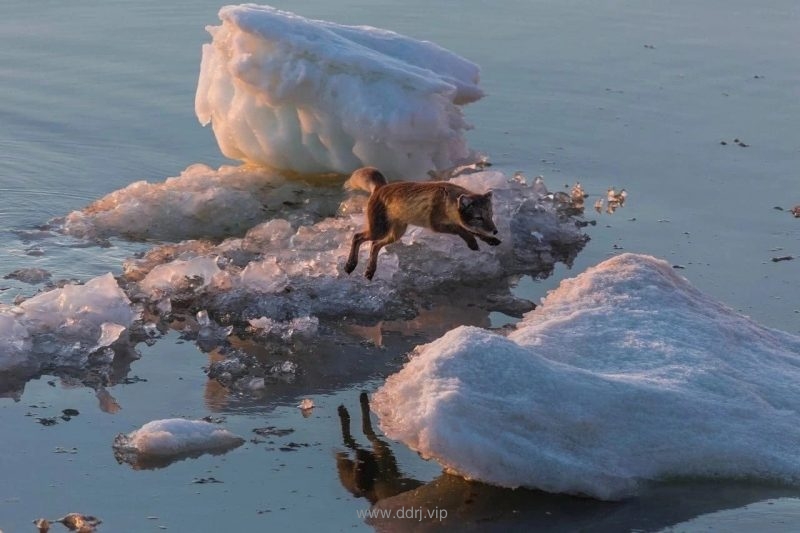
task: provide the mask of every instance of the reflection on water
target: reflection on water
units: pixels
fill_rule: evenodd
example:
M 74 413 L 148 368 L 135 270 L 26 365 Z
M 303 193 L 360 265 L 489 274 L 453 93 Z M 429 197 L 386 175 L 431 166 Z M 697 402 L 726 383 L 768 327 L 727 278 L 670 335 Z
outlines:
M 362 431 L 370 446 L 361 446 L 351 432 L 351 420 L 348 409 L 342 404 L 338 408 L 342 441 L 349 450 L 336 453 L 336 464 L 340 482 L 348 492 L 373 504 L 365 520 L 379 531 L 454 530 L 506 531 L 511 530 L 540 531 L 656 531 L 720 510 L 738 508 L 752 503 L 775 498 L 798 498 L 800 494 L 796 488 L 742 481 L 676 480 L 652 485 L 637 497 L 615 502 L 607 502 L 589 498 L 554 494 L 528 489 L 508 489 L 468 480 L 445 472 L 427 484 L 403 473 L 393 452 L 392 445 L 377 435 L 372 427 L 367 393 L 361 393 L 359 398 Z
M 379 502 L 374 508 L 395 517 L 399 509 L 420 508 L 427 510 L 446 510 L 446 521 L 440 522 L 435 518 L 445 513 L 420 514 L 423 518 L 417 525 L 397 518 L 378 518 L 376 513 L 368 522 L 379 531 L 394 531 L 401 527 L 412 530 L 429 530 L 441 528 L 456 528 L 468 530 L 495 531 L 519 530 L 564 532 L 581 531 L 657 531 L 708 513 L 741 507 L 751 503 L 773 498 L 797 498 L 798 491 L 782 487 L 735 482 L 692 481 L 670 483 L 657 486 L 638 497 L 618 502 L 606 502 L 585 498 L 551 494 L 525 489 L 504 489 L 466 480 L 460 477 L 445 474 L 419 488 Z M 727 530 L 737 530 L 735 523 Z
M 132 363 L 140 357 L 133 344 L 118 343 L 111 348 L 107 348 L 85 355 L 89 363 L 84 367 L 61 366 L 46 361 L 42 364 L 29 367 L 15 368 L 11 371 L 0 371 L 0 398 L 12 398 L 19 401 L 23 393 L 27 382 L 48 374 L 57 376 L 63 387 L 88 387 L 95 390 L 102 410 L 106 412 L 115 412 L 118 408 L 113 407 L 114 402 L 105 388 L 128 381 Z
M 207 455 L 223 455 L 239 445 L 233 445 L 223 448 L 186 452 L 167 456 L 153 455 L 142 455 L 124 448 L 119 443 L 121 435 L 119 435 L 115 441 L 113 450 L 114 456 L 118 464 L 128 464 L 133 470 L 150 470 L 166 468 L 176 462 L 191 459 L 195 459 Z
M 394 455 L 389 445 L 375 434 L 371 424 L 367 392 L 362 392 L 360 396 L 361 430 L 371 445 L 371 449 L 364 448 L 357 443 L 350 430 L 350 414 L 344 405 L 338 406 L 338 413 L 341 423 L 342 439 L 349 452 L 337 452 L 336 457 L 337 469 L 341 483 L 353 496 L 362 497 L 374 504 L 382 500 L 421 486 L 421 482 L 403 475 L 400 471 Z

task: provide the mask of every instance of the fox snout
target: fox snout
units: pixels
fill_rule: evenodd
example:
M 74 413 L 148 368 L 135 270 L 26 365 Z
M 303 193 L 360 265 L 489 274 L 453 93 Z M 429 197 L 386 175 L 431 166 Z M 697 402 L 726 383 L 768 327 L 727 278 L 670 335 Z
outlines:
M 493 235 L 497 235 L 498 231 L 496 227 L 491 220 L 488 220 L 484 225 L 483 230 L 487 233 Z

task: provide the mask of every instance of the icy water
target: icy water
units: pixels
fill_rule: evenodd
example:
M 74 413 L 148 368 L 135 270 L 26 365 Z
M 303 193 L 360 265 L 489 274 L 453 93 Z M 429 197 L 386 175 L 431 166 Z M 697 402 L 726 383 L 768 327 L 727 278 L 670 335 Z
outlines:
M 498 170 L 543 176 L 552 190 L 580 180 L 589 195 L 589 206 L 611 186 L 630 192 L 625 207 L 613 214 L 586 214 L 598 222 L 587 230 L 592 239 L 572 266 L 543 281 L 522 280 L 517 293 L 534 301 L 560 281 L 621 250 L 647 253 L 670 260 L 695 286 L 763 324 L 794 333 L 800 332 L 800 226 L 787 210 L 800 202 L 800 100 L 799 7 L 789 2 L 708 2 L 506 2 L 499 6 L 473 2 L 279 2 L 272 4 L 314 18 L 381 27 L 435 42 L 480 64 L 486 98 L 467 109 L 470 146 L 488 154 Z M 677 482 L 661 485 L 635 499 L 613 504 L 527 491 L 510 491 L 463 482 L 363 426 L 358 394 L 373 390 L 402 364 L 406 351 L 458 324 L 501 325 L 508 317 L 442 304 L 412 323 L 390 323 L 363 333 L 383 348 L 335 339 L 313 341 L 298 357 L 304 372 L 291 381 L 271 383 L 261 398 L 237 397 L 207 378 L 201 369 L 217 356 L 171 330 L 151 346 L 141 343 L 123 382 L 98 391 L 65 378 L 44 377 L 28 382 L 19 400 L 0 398 L 0 531 L 33 531 L 32 520 L 77 511 L 101 517 L 107 531 L 331 530 L 436 528 L 444 510 L 449 528 L 476 529 L 736 531 L 784 531 L 800 529 L 800 490 L 753 483 Z M 119 240 L 94 245 L 38 231 L 43 224 L 137 180 L 162 181 L 194 163 L 225 164 L 211 132 L 197 124 L 193 104 L 205 24 L 217 24 L 218 4 L 202 1 L 106 3 L 76 1 L 36 3 L 6 0 L 0 21 L 0 244 L 0 276 L 23 267 L 43 267 L 56 278 L 88 279 L 106 272 L 120 273 L 122 260 L 148 246 Z M 115 461 L 110 447 L 114 436 L 155 419 L 175 416 L 224 418 L 225 427 L 250 440 L 226 455 L 187 459 L 158 470 L 136 470 Z M 387 522 L 358 515 L 377 500 L 412 517 Z M 2 279 L 0 302 L 34 294 L 38 286 Z M 260 437 L 252 430 L 271 426 L 294 431 L 279 437 Z M 309 397 L 318 405 L 306 418 L 295 405 Z M 350 414 L 350 435 L 343 430 L 341 404 Z M 67 422 L 57 417 L 67 408 L 81 412 Z M 419 510 L 434 512 L 434 520 L 418 521 Z M 50 416 L 59 421 L 50 427 L 36 421 Z M 259 347 L 242 340 L 243 348 L 258 354 Z

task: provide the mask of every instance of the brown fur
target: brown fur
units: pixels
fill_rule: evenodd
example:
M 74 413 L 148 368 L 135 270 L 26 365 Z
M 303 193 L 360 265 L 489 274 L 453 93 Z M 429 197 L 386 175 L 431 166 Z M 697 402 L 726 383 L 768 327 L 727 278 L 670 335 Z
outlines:
M 484 194 L 474 193 L 463 187 L 447 182 L 397 182 L 389 184 L 381 173 L 375 168 L 365 167 L 354 172 L 345 184 L 347 189 L 361 189 L 371 193 L 366 210 L 366 229 L 354 235 L 349 256 L 345 266 L 345 272 L 350 273 L 357 267 L 359 247 L 366 241 L 372 241 L 369 259 L 365 274 L 371 280 L 376 270 L 378 254 L 381 248 L 400 239 L 409 225 L 425 227 L 437 232 L 459 235 L 467 244 L 470 249 L 479 250 L 475 236 L 494 247 L 502 242 L 494 236 L 498 232 L 492 220 L 491 192 Z

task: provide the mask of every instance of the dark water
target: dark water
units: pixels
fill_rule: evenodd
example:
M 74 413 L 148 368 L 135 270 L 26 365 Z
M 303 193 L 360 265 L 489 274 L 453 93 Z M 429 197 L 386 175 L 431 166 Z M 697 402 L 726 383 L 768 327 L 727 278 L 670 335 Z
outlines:
M 276 3 L 308 17 L 383 27 L 436 42 L 480 64 L 486 98 L 467 109 L 470 145 L 488 154 L 499 170 L 543 176 L 552 190 L 580 180 L 593 200 L 612 186 L 629 191 L 627 206 L 613 215 L 596 214 L 590 242 L 571 270 L 562 268 L 546 281 L 522 280 L 517 292 L 535 301 L 562 279 L 622 250 L 653 254 L 685 268 L 681 272 L 697 287 L 764 324 L 800 333 L 800 260 L 773 263 L 772 256 L 800 255 L 800 223 L 784 210 L 800 203 L 800 92 L 800 57 L 797 52 L 800 7 L 786 0 L 761 5 L 750 2 L 506 2 L 500 7 L 477 2 L 314 2 Z M 499 325 L 505 317 L 442 307 L 433 315 L 409 324 L 384 324 L 380 350 L 355 344 L 313 346 L 298 355 L 305 371 L 291 383 L 273 383 L 261 398 L 238 398 L 207 379 L 201 368 L 215 357 L 172 332 L 150 347 L 142 344 L 128 374 L 143 379 L 97 391 L 66 379 L 45 377 L 28 383 L 19 402 L 0 398 L 0 529 L 6 532 L 33 530 L 31 520 L 78 511 L 101 516 L 108 531 L 194 531 L 290 529 L 300 531 L 370 529 L 359 513 L 380 498 L 379 509 L 448 510 L 448 525 L 471 529 L 628 530 L 791 530 L 800 527 L 799 491 L 750 483 L 681 482 L 658 487 L 634 501 L 611 504 L 525 491 L 502 491 L 443 475 L 439 468 L 362 426 L 359 393 L 373 390 L 402 363 L 405 351 L 457 324 Z M 225 164 L 210 130 L 199 127 L 193 109 L 201 45 L 209 39 L 202 27 L 216 23 L 219 5 L 204 1 L 114 3 L 7 0 L 0 21 L 0 275 L 21 267 L 42 266 L 58 277 L 85 279 L 110 271 L 119 273 L 122 260 L 144 246 L 117 240 L 102 248 L 36 233 L 38 226 L 137 180 L 161 181 L 193 163 Z M 295 432 L 270 442 L 250 442 L 226 455 L 185 460 L 159 470 L 134 470 L 113 460 L 112 438 L 157 418 L 222 416 L 226 427 L 250 440 L 258 427 L 292 428 Z M 3 279 L 2 303 L 38 289 Z M 439 525 L 420 521 L 411 518 L 371 524 L 396 530 Z M 36 418 L 57 416 L 65 408 L 79 409 L 80 415 L 52 426 L 37 424 Z M 308 396 L 319 406 L 306 419 L 295 405 Z M 349 411 L 352 440 L 343 432 L 341 404 Z M 210 476 L 223 483 L 194 483 Z

